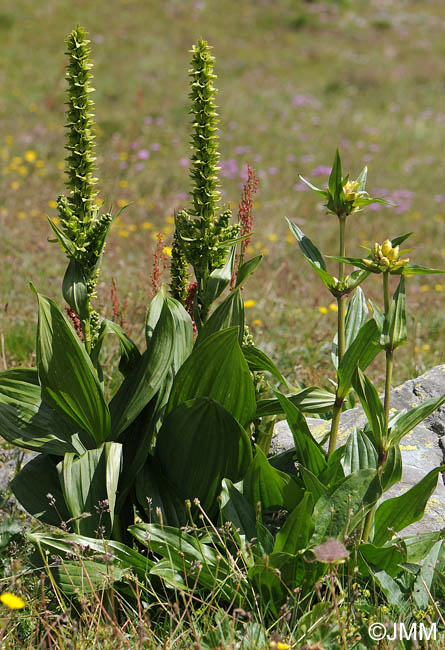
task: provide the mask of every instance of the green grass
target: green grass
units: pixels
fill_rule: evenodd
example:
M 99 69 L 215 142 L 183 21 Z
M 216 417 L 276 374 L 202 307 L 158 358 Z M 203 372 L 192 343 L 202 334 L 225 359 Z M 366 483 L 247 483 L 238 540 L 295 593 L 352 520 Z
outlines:
M 355 176 L 365 163 L 369 165 L 369 191 L 395 199 L 399 208 L 359 213 L 351 218 L 346 248 L 352 256 L 360 253 L 359 244 L 413 230 L 411 261 L 439 267 L 444 266 L 444 222 L 442 133 L 445 127 L 442 105 L 442 59 L 445 47 L 433 25 L 445 20 L 445 8 L 435 1 L 383 4 L 379 2 L 331 3 L 262 2 L 118 1 L 77 2 L 74 8 L 61 0 L 39 2 L 19 0 L 2 5 L 0 71 L 2 77 L 0 171 L 3 201 L 0 210 L 3 236 L 0 251 L 6 268 L 2 274 L 2 304 L 8 303 L 8 314 L 0 320 L 8 365 L 27 362 L 31 352 L 25 336 L 10 333 L 18 326 L 32 338 L 35 308 L 28 281 L 61 302 L 60 283 L 65 261 L 57 246 L 46 242 L 50 234 L 45 215 L 56 216 L 52 203 L 63 190 L 64 128 L 64 37 L 78 21 L 89 31 L 94 63 L 100 194 L 106 205 L 130 203 L 111 235 L 105 256 L 98 303 L 102 314 L 111 316 L 110 283 L 115 276 L 121 297 L 128 300 L 127 322 L 134 333 L 140 330 L 144 308 L 151 291 L 149 277 L 156 230 L 163 230 L 168 241 L 174 211 L 188 205 L 189 181 L 185 161 L 189 156 L 188 71 L 191 44 L 203 36 L 214 46 L 219 93 L 223 200 L 236 207 L 240 194 L 240 170 L 249 161 L 261 177 L 256 204 L 253 249 L 265 251 L 266 258 L 244 294 L 257 302 L 247 313 L 255 338 L 293 381 L 324 381 L 332 375 L 328 342 L 335 325 L 335 314 L 329 310 L 330 297 L 311 274 L 287 231 L 284 216 L 297 220 L 324 252 L 335 254 L 336 224 L 310 192 L 299 191 L 298 173 L 322 183 L 326 179 L 317 167 L 330 165 L 336 145 L 341 149 L 344 169 Z M 401 381 L 444 359 L 442 330 L 443 298 L 435 277 L 408 282 L 412 343 L 399 353 L 394 380 Z M 376 295 L 372 278 L 364 285 L 367 293 Z M 35 152 L 37 160 L 26 162 L 26 151 Z M 321 314 L 318 307 L 328 307 L 328 314 Z

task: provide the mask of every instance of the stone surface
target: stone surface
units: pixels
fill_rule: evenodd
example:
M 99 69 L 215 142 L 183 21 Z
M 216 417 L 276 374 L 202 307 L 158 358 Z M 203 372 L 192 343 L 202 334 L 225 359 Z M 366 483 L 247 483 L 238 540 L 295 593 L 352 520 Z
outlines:
M 382 498 L 385 499 L 400 495 L 417 483 L 430 471 L 444 462 L 445 448 L 445 407 L 443 405 L 403 438 L 400 445 L 403 465 L 401 482 L 391 488 Z M 392 391 L 391 407 L 393 411 L 405 409 L 409 410 L 429 399 L 439 397 L 445 393 L 445 365 L 441 365 L 412 380 L 408 381 Z M 404 529 L 403 533 L 414 533 L 445 528 L 445 487 L 443 477 L 439 475 L 437 487 L 427 505 L 423 519 Z M 339 444 L 343 444 L 355 426 L 364 426 L 366 418 L 361 408 L 354 408 L 342 414 L 339 432 Z M 271 451 L 276 454 L 294 447 L 292 435 L 285 420 L 276 424 L 273 437 Z M 321 419 L 307 418 L 312 433 L 317 440 L 321 441 L 329 431 L 329 422 Z

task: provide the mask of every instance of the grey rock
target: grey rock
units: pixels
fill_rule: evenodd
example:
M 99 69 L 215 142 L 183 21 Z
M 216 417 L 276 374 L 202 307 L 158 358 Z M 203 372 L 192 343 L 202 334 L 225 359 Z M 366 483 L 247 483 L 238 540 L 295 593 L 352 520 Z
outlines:
M 402 480 L 383 495 L 383 500 L 400 495 L 417 483 L 430 471 L 444 463 L 445 449 L 445 406 L 442 406 L 404 437 L 400 444 L 403 465 Z M 427 371 L 424 375 L 406 382 L 392 391 L 391 400 L 392 411 L 405 409 L 409 410 L 429 399 L 441 397 L 445 392 L 445 365 L 441 365 Z M 429 500 L 423 519 L 404 529 L 403 534 L 412 534 L 445 528 L 445 488 L 443 476 L 439 474 L 437 488 Z M 366 418 L 361 408 L 354 408 L 343 413 L 341 419 L 338 440 L 339 445 L 343 444 L 355 426 L 363 427 L 366 422 Z M 293 438 L 286 421 L 276 423 L 271 448 L 271 453 L 278 453 L 294 448 Z M 328 435 L 330 428 L 330 421 L 312 418 L 306 418 L 314 438 L 321 442 Z

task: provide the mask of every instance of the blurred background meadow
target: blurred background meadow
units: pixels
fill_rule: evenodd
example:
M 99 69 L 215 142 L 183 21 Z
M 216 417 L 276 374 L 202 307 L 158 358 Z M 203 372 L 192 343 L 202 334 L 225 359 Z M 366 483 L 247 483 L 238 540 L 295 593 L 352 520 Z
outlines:
M 264 350 L 292 382 L 325 384 L 332 373 L 330 346 L 336 324 L 335 303 L 303 259 L 285 221 L 286 216 L 298 224 L 325 254 L 337 254 L 337 222 L 299 179 L 299 172 L 320 187 L 325 185 L 337 145 L 341 152 L 344 171 L 354 177 L 368 164 L 368 192 L 398 204 L 391 209 L 377 204 L 348 218 L 347 254 L 366 257 L 360 246 L 412 231 L 410 262 L 445 269 L 445 40 L 445 4 L 439 0 L 359 0 L 339 2 L 292 0 L 154 0 L 3 0 L 0 5 L 0 181 L 1 187 L 0 366 L 34 365 L 36 306 L 29 282 L 62 305 L 61 282 L 67 261 L 58 245 L 52 243 L 46 216 L 56 217 L 56 197 L 64 191 L 65 36 L 79 23 L 89 32 L 94 69 L 99 202 L 116 209 L 130 204 L 114 224 L 105 253 L 96 306 L 102 316 L 120 318 L 135 341 L 142 340 L 145 309 L 152 294 L 151 277 L 157 232 L 163 233 L 166 260 L 170 249 L 176 211 L 189 205 L 190 116 L 188 99 L 190 47 L 201 37 L 213 45 L 220 120 L 221 204 L 231 204 L 235 218 L 249 162 L 260 181 L 254 204 L 254 232 L 249 253 L 264 253 L 264 261 L 244 289 L 246 315 L 257 346 Z M 407 281 L 409 342 L 398 354 L 394 380 L 400 382 L 444 361 L 443 325 L 445 282 L 440 276 L 416 276 Z M 381 282 L 372 275 L 363 286 L 367 296 L 379 299 Z M 383 366 L 372 369 L 377 382 L 383 375 Z

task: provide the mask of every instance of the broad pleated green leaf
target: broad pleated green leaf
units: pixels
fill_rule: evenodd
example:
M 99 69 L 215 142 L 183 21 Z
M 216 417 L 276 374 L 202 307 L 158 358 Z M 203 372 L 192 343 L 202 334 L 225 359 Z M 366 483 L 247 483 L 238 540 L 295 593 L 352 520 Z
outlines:
M 328 489 L 312 472 L 303 466 L 300 469 L 300 473 L 306 489 L 313 495 L 315 504 L 318 500 L 318 499 L 326 493 Z
M 445 403 L 445 395 L 440 397 L 427 400 L 420 405 L 401 415 L 396 421 L 391 429 L 389 439 L 391 444 L 395 445 L 399 443 L 403 437 L 424 420 L 428 416 Z
M 306 492 L 303 498 L 300 502 L 288 516 L 284 524 L 279 530 L 275 539 L 274 552 L 284 552 L 294 555 L 300 550 L 306 548 L 314 530 L 314 523 L 312 519 L 312 514 L 314 506 L 314 500 L 311 492 Z
M 209 306 L 217 299 L 229 284 L 232 278 L 234 264 L 236 251 L 236 245 L 233 245 L 228 254 L 225 265 L 221 268 L 213 270 L 208 279 L 205 293 L 203 297 L 203 304 Z
M 74 596 L 79 597 L 94 594 L 99 594 L 101 590 L 111 587 L 113 583 L 122 579 L 128 572 L 116 562 L 105 561 L 102 555 L 102 559 L 98 559 L 92 560 L 83 558 L 81 562 L 77 559 L 71 560 L 64 559 L 59 563 L 50 565 L 50 570 L 53 577 L 62 592 L 70 596 Z
M 119 343 L 121 357 L 119 363 L 119 370 L 126 377 L 135 366 L 141 355 L 136 345 L 128 336 L 117 323 L 104 318 L 101 324 L 98 338 L 91 354 L 91 359 L 97 368 L 101 351 L 106 336 L 110 334 L 116 336 Z
M 251 375 L 238 342 L 238 328 L 230 328 L 211 335 L 200 345 L 196 348 L 182 366 L 175 378 L 166 412 L 171 413 L 177 406 L 186 401 L 199 397 L 209 397 L 218 402 L 236 419 L 244 426 L 255 415 L 256 407 L 255 393 Z
M 381 546 L 392 537 L 394 533 L 398 532 L 406 527 L 422 518 L 428 500 L 435 489 L 437 484 L 438 475 L 445 467 L 437 467 L 427 474 L 422 480 L 400 496 L 389 499 L 385 501 L 377 508 L 375 516 L 375 532 L 373 542 L 376 546 Z
M 362 326 L 353 342 L 346 351 L 338 367 L 338 389 L 337 394 L 339 398 L 345 398 L 352 385 L 352 381 L 358 365 L 363 371 L 377 354 L 378 348 L 374 345 L 377 340 L 379 332 L 375 321 L 371 319 Z
M 418 534 L 402 537 L 407 550 L 407 562 L 416 563 L 423 561 L 426 556 L 437 542 L 444 538 L 445 532 L 443 531 L 433 531 L 435 532 L 416 533 Z
M 354 427 L 346 442 L 344 455 L 342 463 L 346 476 L 362 469 L 376 469 L 378 464 L 378 455 L 376 449 L 367 435 L 357 427 Z
M 76 259 L 71 258 L 63 279 L 62 288 L 63 297 L 70 307 L 73 308 L 81 320 L 85 320 L 88 316 L 88 294 L 86 281 L 81 264 Z
M 168 308 L 175 324 L 175 342 L 173 360 L 173 368 L 175 375 L 185 360 L 190 355 L 193 345 L 193 325 L 190 317 L 180 302 L 168 295 L 167 289 L 164 285 L 151 302 L 147 313 L 146 324 L 146 334 L 147 346 L 148 348 L 156 326 L 158 322 L 164 305 Z
M 222 518 L 224 522 L 228 521 L 233 523 L 236 529 L 239 529 L 240 535 L 244 535 L 248 541 L 257 537 L 256 520 L 256 514 L 253 506 L 247 499 L 234 485 L 230 479 L 223 479 L 222 484 L 220 508 Z
M 175 340 L 175 324 L 168 306 L 164 304 L 162 311 L 147 349 L 136 364 L 131 372 L 124 381 L 110 403 L 110 409 L 112 421 L 112 435 L 115 440 L 131 424 L 162 386 L 173 360 Z
M 163 524 L 178 527 L 184 526 L 187 522 L 188 518 L 184 500 L 180 498 L 174 487 L 166 476 L 162 474 L 156 459 L 150 457 L 143 468 L 137 473 L 135 484 L 135 488 L 137 500 L 151 522 Z M 156 511 L 159 508 L 161 515 L 161 521 Z
M 62 521 L 66 522 L 71 516 L 65 502 L 56 465 L 53 459 L 48 454 L 40 454 L 26 464 L 11 482 L 10 486 L 19 503 L 33 516 L 49 525 L 60 526 Z M 51 500 L 55 499 L 55 507 L 50 505 Z
M 203 543 L 194 536 L 178 529 L 168 526 L 160 526 L 156 524 L 137 524 L 129 527 L 129 531 L 139 542 L 164 558 L 172 569 L 176 569 L 182 577 L 186 572 L 188 585 L 192 585 L 196 582 L 204 587 L 213 589 L 217 583 L 221 596 L 229 599 L 233 596 L 237 579 L 226 559 L 220 556 L 214 548 Z M 156 566 L 149 573 L 157 575 Z M 200 570 L 193 569 L 199 562 Z
M 38 381 L 37 371 L 29 369 L 15 369 L 0 373 L 0 433 L 5 440 L 19 447 L 41 452 L 62 456 L 67 452 L 76 452 L 81 453 L 86 450 L 79 437 L 78 428 L 65 419 L 61 418 L 42 398 L 42 391 Z M 86 444 L 93 442 L 88 434 L 83 433 L 81 436 Z
M 244 429 L 222 405 L 212 399 L 204 397 L 182 403 L 167 416 L 158 434 L 154 456 L 159 460 L 162 472 L 175 487 L 179 495 L 184 499 L 193 499 L 197 497 L 205 511 L 212 515 L 216 508 L 216 497 L 220 494 L 222 478 L 228 478 L 234 482 L 239 481 L 244 475 L 252 459 L 252 455 L 250 439 Z
M 364 469 L 348 476 L 330 488 L 318 500 L 315 505 L 313 516 L 315 527 L 314 533 L 310 541 L 311 545 L 320 544 L 330 537 L 334 537 L 343 540 L 355 527 L 380 496 L 380 488 L 377 471 L 370 469 Z
M 296 455 L 296 461 L 301 465 L 308 469 L 317 477 L 325 470 L 326 466 L 325 455 L 311 433 L 304 417 L 296 406 L 284 396 L 275 391 L 274 392 L 281 404 L 288 424 L 293 436 Z
M 76 518 L 86 513 L 92 515 L 86 518 L 76 519 L 73 523 L 76 533 L 93 537 L 97 535 L 98 526 L 103 526 L 105 538 L 110 535 L 114 520 L 117 489 L 119 479 L 122 454 L 122 446 L 118 443 L 110 442 L 97 449 L 90 450 L 79 457 L 69 453 L 65 455 L 63 462 L 59 468 L 59 475 L 62 485 L 65 501 L 72 517 Z M 106 501 L 108 502 L 108 512 L 100 506 Z
M 84 347 L 63 314 L 52 300 L 36 292 L 39 308 L 37 335 L 37 367 L 44 398 L 59 414 L 90 434 L 98 445 L 107 438 L 110 432 L 110 415 L 96 371 Z
M 230 293 L 211 315 L 209 319 L 204 324 L 199 333 L 195 344 L 195 348 L 202 343 L 211 335 L 221 330 L 236 326 L 238 327 L 238 341 L 241 346 L 244 335 L 244 307 L 240 287 Z
M 27 536 L 32 542 L 39 546 L 52 552 L 56 551 L 63 556 L 67 553 L 76 555 L 79 548 L 103 554 L 111 555 L 116 562 L 124 569 L 132 569 L 140 578 L 145 579 L 150 569 L 155 563 L 144 555 L 120 542 L 87 537 L 75 534 L 60 534 L 28 533 Z
M 381 478 L 382 490 L 385 491 L 389 490 L 392 486 L 398 483 L 402 477 L 402 461 L 401 452 L 399 446 L 391 446 L 387 451 L 387 456 L 383 471 L 382 477 Z
M 289 475 L 276 469 L 270 464 L 265 455 L 257 445 L 255 456 L 244 478 L 243 485 L 243 493 L 255 509 L 257 503 L 260 502 L 262 510 L 273 507 L 283 507 L 290 510 L 296 505 L 303 496 L 303 492 Z
M 291 388 L 290 384 L 283 376 L 269 357 L 260 350 L 254 346 L 247 345 L 242 347 L 243 354 L 248 364 L 249 368 L 252 372 L 259 371 L 259 372 L 266 371 L 272 374 L 278 381 L 289 388 Z

